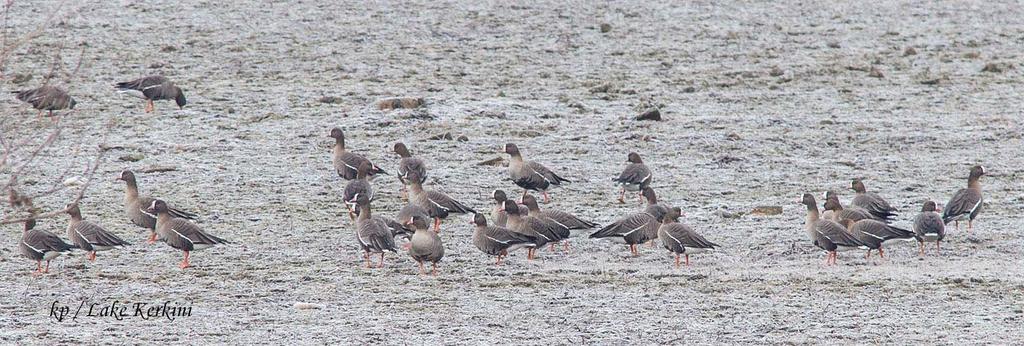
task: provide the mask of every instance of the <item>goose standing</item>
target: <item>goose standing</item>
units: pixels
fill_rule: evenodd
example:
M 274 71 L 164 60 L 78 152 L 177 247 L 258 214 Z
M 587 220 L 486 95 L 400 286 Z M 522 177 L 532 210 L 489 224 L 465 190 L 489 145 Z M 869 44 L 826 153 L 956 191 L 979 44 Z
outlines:
M 878 250 L 879 256 L 884 258 L 884 245 L 896 240 L 910 240 L 915 238 L 915 233 L 904 229 L 889 225 L 881 221 L 870 219 L 866 219 L 858 221 L 854 221 L 850 219 L 846 219 L 841 222 L 853 236 L 868 248 L 865 259 L 870 258 L 871 250 Z
M 436 232 L 429 230 L 428 219 L 417 215 L 410 223 L 415 231 L 410 240 L 411 245 L 408 251 L 409 254 L 418 264 L 421 274 L 425 274 L 423 262 L 432 262 L 432 267 L 431 274 L 437 276 L 437 265 L 443 257 L 445 252 L 440 238 Z
M 505 203 L 505 210 L 508 217 L 508 228 L 514 232 L 533 240 L 532 242 L 533 246 L 528 246 L 528 260 L 532 260 L 536 258 L 536 249 L 541 248 L 546 244 L 558 242 L 560 238 L 557 233 L 550 225 L 535 217 L 521 214 L 519 206 L 513 201 L 507 200 Z
M 438 191 L 428 190 L 423 189 L 419 177 L 415 174 L 410 174 L 408 181 L 410 181 L 409 194 L 409 199 L 410 203 L 415 204 L 427 211 L 429 216 L 434 219 L 434 231 L 439 232 L 442 219 L 446 218 L 451 214 L 476 213 L 473 209 Z
M 156 242 L 157 238 L 156 225 L 156 215 L 149 212 L 147 210 L 155 199 L 148 196 L 140 195 L 136 178 L 133 172 L 129 170 L 125 170 L 120 173 L 117 179 L 126 182 L 125 199 L 124 198 L 126 215 L 136 225 L 150 230 L 150 235 L 146 243 L 151 244 Z M 196 214 L 178 209 L 168 206 L 170 215 L 178 218 L 191 219 L 197 219 Z
M 486 254 L 497 257 L 496 265 L 501 265 L 503 257 L 507 256 L 509 252 L 524 248 L 536 247 L 535 238 L 515 232 L 507 228 L 500 226 L 488 226 L 486 218 L 481 214 L 475 213 L 473 222 L 476 226 L 472 237 L 472 243 L 481 251 Z
M 512 181 L 517 185 L 524 189 L 524 197 L 529 190 L 541 192 L 544 198 L 544 202 L 548 203 L 550 199 L 546 191 L 553 186 L 559 186 L 563 183 L 569 183 L 572 182 L 559 176 L 543 165 L 534 161 L 524 161 L 519 149 L 514 143 L 508 143 L 505 147 L 505 153 L 509 154 L 511 158 L 509 164 L 509 174 Z
M 495 226 L 505 227 L 507 224 L 507 216 L 504 210 L 504 203 L 507 199 L 506 193 L 501 190 L 494 190 L 492 194 L 495 204 L 492 208 L 491 213 L 491 217 L 494 222 Z
M 42 230 L 35 230 L 36 221 L 33 218 L 25 222 L 22 238 L 19 243 L 19 248 L 22 254 L 26 257 L 37 262 L 37 270 L 32 274 L 36 275 L 48 272 L 51 260 L 64 254 L 68 254 L 75 246 L 67 243 L 66 243 L 56 235 L 50 232 Z M 46 260 L 46 266 L 43 270 L 41 262 Z
M 88 261 L 95 261 L 96 257 L 96 252 L 110 250 L 114 248 L 119 248 L 130 244 L 113 234 L 107 231 L 97 224 L 83 219 L 79 206 L 75 202 L 66 206 L 67 212 L 70 216 L 70 220 L 66 231 L 71 242 L 80 249 L 88 252 Z
M 361 155 L 346 151 L 344 132 L 339 128 L 333 128 L 330 133 L 329 137 L 334 138 L 335 143 L 332 149 L 332 159 L 334 167 L 340 177 L 346 180 L 351 180 L 356 178 L 358 173 L 358 167 L 364 162 L 370 161 Z M 380 174 L 388 174 L 384 171 L 371 163 L 371 168 L 366 179 L 371 180 Z
M 156 220 L 156 231 L 165 242 L 170 246 L 175 249 L 183 251 L 183 259 L 179 266 L 180 268 L 184 269 L 190 266 L 190 252 L 207 249 L 216 245 L 229 243 L 226 240 L 212 235 L 206 232 L 201 228 L 187 219 L 172 216 L 166 202 L 158 199 L 153 201 L 148 209 L 148 212 L 157 215 Z
M 569 252 L 569 242 L 568 238 L 577 236 L 580 231 L 594 228 L 598 224 L 581 219 L 576 216 L 569 213 L 556 210 L 547 210 L 541 211 L 536 199 L 531 195 L 527 194 L 524 198 L 523 203 L 528 209 L 528 215 L 536 217 L 547 223 L 556 230 L 563 243 L 565 252 Z M 553 251 L 555 243 L 551 243 Z
M 680 254 L 684 255 L 685 259 L 685 265 L 689 267 L 689 255 L 703 253 L 716 250 L 719 245 L 709 241 L 699 234 L 694 231 L 690 226 L 678 222 L 678 220 L 681 215 L 681 209 L 676 207 L 669 210 L 665 215 L 658 231 L 660 240 L 666 249 L 675 254 L 675 266 L 680 268 Z
M 348 210 L 350 219 L 355 220 L 354 207 L 355 203 L 354 198 L 357 195 L 365 195 L 372 201 L 374 196 L 372 186 L 366 178 L 371 170 L 371 164 L 367 161 L 363 161 L 358 167 L 356 179 L 349 181 L 343 191 L 343 200 Z
M 886 200 L 876 193 L 866 191 L 866 187 L 861 180 L 857 179 L 852 181 L 850 189 L 854 190 L 856 195 L 851 202 L 851 205 L 865 209 L 876 218 L 886 223 L 890 223 L 897 214 L 898 210 L 890 205 Z
M 619 199 L 619 203 L 625 203 L 624 196 L 627 191 L 641 191 L 645 188 L 650 186 L 653 180 L 653 176 L 649 168 L 643 162 L 639 154 L 632 152 L 627 155 L 627 165 L 623 170 L 618 177 L 613 179 L 620 187 L 621 191 Z M 643 198 L 642 194 L 639 196 L 642 204 Z
M 921 212 L 915 217 L 913 229 L 920 246 L 919 250 L 921 256 L 925 255 L 925 242 L 935 242 L 937 252 L 941 251 L 940 246 L 940 242 L 944 239 L 945 233 L 945 225 L 939 213 L 935 202 L 931 201 L 926 201 L 922 207 Z
M 973 221 L 981 211 L 983 203 L 983 198 L 980 179 L 986 172 L 984 167 L 979 165 L 971 168 L 968 180 L 968 188 L 958 190 L 944 207 L 942 217 L 944 223 L 955 222 L 956 229 L 959 230 L 959 221 L 968 220 L 968 230 L 973 229 Z
M 628 215 L 610 224 L 591 234 L 588 238 L 608 238 L 616 242 L 627 244 L 632 255 L 639 256 L 637 245 L 650 241 L 656 238 L 661 221 L 646 210 Z
M 385 222 L 378 219 L 372 218 L 369 197 L 362 195 L 357 195 L 355 199 L 357 206 L 360 210 L 356 222 L 356 236 L 358 242 L 364 253 L 367 268 L 372 268 L 372 263 L 370 257 L 371 253 L 380 253 L 380 262 L 377 267 L 383 267 L 385 251 L 390 251 L 397 254 L 393 232 L 390 230 Z
M 807 207 L 807 216 L 805 222 L 805 228 L 814 245 L 828 252 L 826 260 L 826 265 L 832 265 L 836 263 L 837 257 L 837 251 L 845 251 L 855 249 L 868 249 L 865 245 L 851 234 L 847 232 L 846 228 L 832 220 L 821 219 L 814 197 L 810 194 L 805 193 L 800 203 Z
M 876 216 L 864 209 L 859 207 L 853 206 L 849 208 L 844 208 L 836 195 L 829 193 L 823 207 L 824 209 L 832 221 L 840 222 L 845 219 L 851 219 L 855 221 L 858 221 L 866 219 L 876 219 Z
M 180 110 L 188 103 L 182 89 L 168 79 L 162 76 L 148 76 L 129 81 L 116 83 L 115 87 L 119 92 L 131 95 L 146 101 L 145 113 L 153 112 L 155 108 L 153 101 L 158 100 L 174 100 Z
M 52 86 L 44 86 L 33 89 L 20 91 L 11 91 L 17 99 L 29 104 L 38 111 L 37 117 L 42 115 L 42 111 L 49 111 L 48 115 L 52 117 L 55 110 L 72 109 L 76 106 L 77 102 L 72 98 L 68 94 L 64 89 Z
M 419 183 L 421 184 L 425 182 L 427 177 L 427 168 L 425 163 L 418 158 L 412 156 L 410 152 L 404 143 L 399 142 L 394 145 L 394 152 L 400 156 L 400 159 L 398 169 L 398 178 L 402 186 L 401 191 L 404 197 L 407 191 L 408 179 L 413 174 L 419 178 Z

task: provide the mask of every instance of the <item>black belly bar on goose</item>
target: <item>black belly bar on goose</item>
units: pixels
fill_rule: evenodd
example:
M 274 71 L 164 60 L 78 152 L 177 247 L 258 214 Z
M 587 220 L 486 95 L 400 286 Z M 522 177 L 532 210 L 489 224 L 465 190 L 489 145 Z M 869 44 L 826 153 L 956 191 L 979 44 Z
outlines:
M 626 191 L 633 191 L 640 192 L 645 188 L 650 186 L 653 180 L 653 176 L 651 171 L 643 162 L 639 154 L 632 152 L 627 155 L 627 165 L 617 178 L 612 179 L 620 188 L 621 192 L 618 201 L 625 204 L 625 195 Z M 641 203 L 643 202 L 643 196 L 641 193 L 639 196 Z
M 958 190 L 944 207 L 942 215 L 943 222 L 947 224 L 951 222 L 955 222 L 956 229 L 959 230 L 959 222 L 966 220 L 968 223 L 968 230 L 973 230 L 973 220 L 978 216 L 981 211 L 983 203 L 983 196 L 980 182 L 980 178 L 987 173 L 984 167 L 979 165 L 971 168 L 968 180 L 968 184 L 967 188 Z
M 511 156 L 508 169 L 510 178 L 516 185 L 524 189 L 524 197 L 529 190 L 541 192 L 544 198 L 545 204 L 550 201 L 547 190 L 554 186 L 559 186 L 563 183 L 569 183 L 572 182 L 556 174 L 543 165 L 534 161 L 525 161 L 516 145 L 512 143 L 505 144 L 505 152 Z

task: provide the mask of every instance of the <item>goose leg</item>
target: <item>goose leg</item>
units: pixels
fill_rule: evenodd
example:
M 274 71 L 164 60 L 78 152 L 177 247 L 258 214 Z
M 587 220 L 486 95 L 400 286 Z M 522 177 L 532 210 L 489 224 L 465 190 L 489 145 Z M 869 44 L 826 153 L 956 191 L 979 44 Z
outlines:
M 38 275 L 42 273 L 42 266 L 41 261 L 37 261 L 37 267 L 36 271 L 32 272 L 33 275 Z
M 89 261 L 94 262 L 96 258 L 96 251 L 90 251 L 88 257 Z
M 969 219 L 968 222 L 968 232 L 971 232 L 969 231 L 973 230 L 973 220 Z
M 184 251 L 184 256 L 183 260 L 179 265 L 181 269 L 184 269 L 190 266 L 189 258 L 190 254 L 189 251 Z
M 879 254 L 880 257 L 884 259 L 885 258 L 884 253 L 884 251 L 882 247 L 880 246 L 878 250 Z
M 678 253 L 676 253 L 675 256 L 675 267 L 678 268 L 680 267 L 680 257 Z
M 685 264 L 686 266 L 690 266 L 688 254 L 684 254 L 685 260 Z
M 440 229 L 441 219 L 439 218 L 435 218 L 434 221 L 434 229 L 435 233 L 439 233 Z
M 959 220 L 955 220 L 955 226 L 956 230 L 960 231 L 959 224 Z
M 550 251 L 555 252 L 556 250 L 555 245 L 557 244 L 553 243 L 550 243 L 549 248 Z
M 432 275 L 436 277 L 438 272 L 437 268 L 437 264 L 438 263 L 434 262 L 432 264 Z
M 154 100 L 148 100 L 147 104 L 146 113 L 151 113 L 155 111 L 155 107 L 153 101 Z
M 425 274 L 425 270 L 422 261 L 417 261 L 420 275 L 424 275 Z
M 157 239 L 157 235 L 155 231 L 151 231 L 149 238 L 147 240 L 147 244 L 153 244 L 155 243 Z
M 380 255 L 380 263 L 378 264 L 378 268 L 383 268 L 384 266 L 384 259 L 385 253 L 382 251 Z
M 501 265 L 502 255 L 503 254 L 499 254 L 497 257 L 497 259 L 495 265 L 499 265 L 499 266 Z
M 936 243 L 936 248 L 937 254 L 941 255 L 940 243 L 941 242 L 937 240 Z
M 625 192 L 626 192 L 624 187 L 622 187 L 621 190 L 620 196 L 618 199 L 618 201 L 621 203 L 619 204 L 623 204 L 625 203 L 624 196 Z
M 544 199 L 544 203 L 549 203 L 550 201 L 550 199 L 548 193 L 546 191 L 542 191 L 542 194 Z
M 865 257 L 866 260 L 870 258 L 870 255 L 872 250 L 870 249 L 869 249 L 866 254 Z
M 369 257 L 369 251 L 364 251 L 364 258 L 366 263 L 366 267 L 368 268 L 372 268 L 372 263 Z
M 921 257 L 925 256 L 925 246 L 923 241 L 921 242 L 919 242 L 919 254 Z
M 570 251 L 570 245 L 568 240 L 565 240 L 563 243 L 563 250 L 567 253 L 571 252 Z
M 47 260 L 46 263 L 45 270 L 44 268 L 43 273 L 48 273 L 50 262 L 50 260 Z
M 528 191 L 525 188 L 523 192 L 523 193 L 520 199 L 519 203 L 522 204 Z

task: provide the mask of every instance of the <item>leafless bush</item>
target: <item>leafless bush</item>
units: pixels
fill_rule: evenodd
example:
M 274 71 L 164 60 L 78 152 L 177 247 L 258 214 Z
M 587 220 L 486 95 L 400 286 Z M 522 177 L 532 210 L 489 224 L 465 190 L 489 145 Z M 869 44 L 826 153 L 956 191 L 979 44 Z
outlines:
M 73 191 L 73 198 L 67 202 L 79 202 L 93 181 L 93 177 L 104 157 L 103 145 L 114 123 L 109 122 L 98 135 L 101 139 L 95 153 L 74 153 L 78 156 L 92 156 L 84 169 L 77 170 L 72 160 L 40 160 L 44 153 L 72 143 L 66 138 L 62 137 L 65 127 L 62 117 L 76 117 L 76 110 L 67 111 L 53 121 L 40 121 L 24 111 L 24 107 L 20 105 L 11 108 L 11 102 L 2 102 L 3 108 L 0 115 L 0 189 L 7 197 L 6 201 L 0 202 L 0 224 L 19 223 L 29 218 L 39 219 L 56 216 L 65 212 L 64 203 L 57 206 L 38 206 L 34 201 L 47 196 Z M 19 49 L 47 36 L 47 26 L 57 20 L 65 22 L 74 10 L 65 11 L 63 2 L 58 4 L 37 26 L 27 32 L 11 34 L 9 26 L 11 10 L 15 5 L 15 0 L 6 0 L 3 5 L 0 38 L 0 79 L 6 92 L 12 90 L 7 72 L 9 63 Z M 52 61 L 42 84 L 51 84 L 56 77 L 67 86 L 79 73 L 85 52 L 84 45 L 78 55 L 78 62 L 70 69 L 64 61 L 64 50 L 67 34 L 52 54 Z M 53 169 L 63 173 L 55 177 L 44 173 Z

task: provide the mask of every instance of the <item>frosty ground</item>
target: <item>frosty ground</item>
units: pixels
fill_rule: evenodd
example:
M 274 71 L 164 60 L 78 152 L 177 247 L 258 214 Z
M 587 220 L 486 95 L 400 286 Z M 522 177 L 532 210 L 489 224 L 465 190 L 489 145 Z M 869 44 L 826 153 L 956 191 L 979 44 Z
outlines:
M 818 4 L 802 2 L 567 3 L 436 2 L 374 3 L 154 1 L 70 4 L 33 44 L 12 54 L 7 72 L 35 77 L 21 85 L 5 80 L 5 90 L 33 87 L 51 66 L 53 49 L 64 42 L 70 63 L 84 50 L 81 74 L 63 84 L 80 103 L 55 149 L 46 151 L 38 182 L 59 175 L 67 165 L 86 165 L 108 118 L 118 118 L 100 180 L 81 203 L 84 215 L 137 244 L 89 263 L 81 255 L 58 261 L 53 273 L 38 278 L 28 274 L 35 266 L 17 253 L 20 225 L 6 225 L 1 255 L 0 341 L 9 342 L 273 342 L 331 340 L 343 343 L 546 343 L 1002 343 L 1024 340 L 1021 219 L 1024 197 L 1020 101 L 1022 13 L 1017 2 L 923 1 Z M 604 224 L 641 208 L 634 201 L 620 206 L 612 182 L 630 151 L 640 152 L 656 174 L 654 186 L 666 203 L 683 208 L 686 222 L 725 248 L 720 253 L 693 257 L 691 267 L 675 269 L 663 248 L 646 248 L 634 259 L 624 246 L 586 239 L 574 239 L 572 254 L 544 252 L 533 263 L 516 253 L 500 268 L 470 245 L 470 216 L 448 219 L 441 234 L 447 250 L 440 277 L 420 277 L 407 255 L 390 256 L 385 269 L 365 269 L 340 197 L 344 184 L 331 168 L 329 128 L 344 127 L 350 149 L 393 171 L 398 160 L 390 145 L 401 140 L 430 165 L 430 186 L 484 211 L 493 188 L 518 193 L 502 167 L 477 164 L 498 157 L 504 142 L 516 142 L 528 158 L 543 162 L 575 183 L 552 192 L 552 207 Z M 971 233 L 952 230 L 941 255 L 916 256 L 916 244 L 894 247 L 886 260 L 865 261 L 860 253 L 842 253 L 837 267 L 824 267 L 824 254 L 811 245 L 804 230 L 800 194 L 835 189 L 848 202 L 850 179 L 860 178 L 903 211 L 897 224 L 906 227 L 926 198 L 945 203 L 976 163 L 986 165 L 984 210 Z M 157 166 L 175 166 L 173 171 L 139 175 L 141 189 L 202 215 L 200 225 L 236 244 L 194 254 L 192 269 L 177 269 L 181 254 L 162 244 L 143 245 L 144 236 L 122 214 L 123 183 L 112 179 L 122 170 Z M 54 300 L 77 306 L 80 301 L 192 302 L 192 316 L 175 320 L 97 319 L 57 322 L 47 315 Z M 142 102 L 112 93 L 111 83 L 155 73 L 167 75 L 185 89 L 190 103 L 183 111 L 161 102 L 155 115 L 142 114 Z M 35 27 L 56 2 L 15 2 L 8 31 L 23 34 Z M 375 211 L 392 216 L 402 206 L 394 177 L 378 179 Z M 391 97 L 424 97 L 426 106 L 410 110 L 378 110 L 376 101 Z M 7 96 L 2 122 L 35 122 L 34 112 Z M 638 122 L 631 118 L 648 107 L 659 107 L 665 122 Z M 780 216 L 750 215 L 756 206 L 783 206 Z M 63 234 L 64 218 L 41 221 L 39 227 Z M 62 207 L 71 193 L 36 202 L 51 207 Z M 295 310 L 295 302 L 322 304 L 323 309 Z M 430 139 L 448 133 L 468 140 Z

